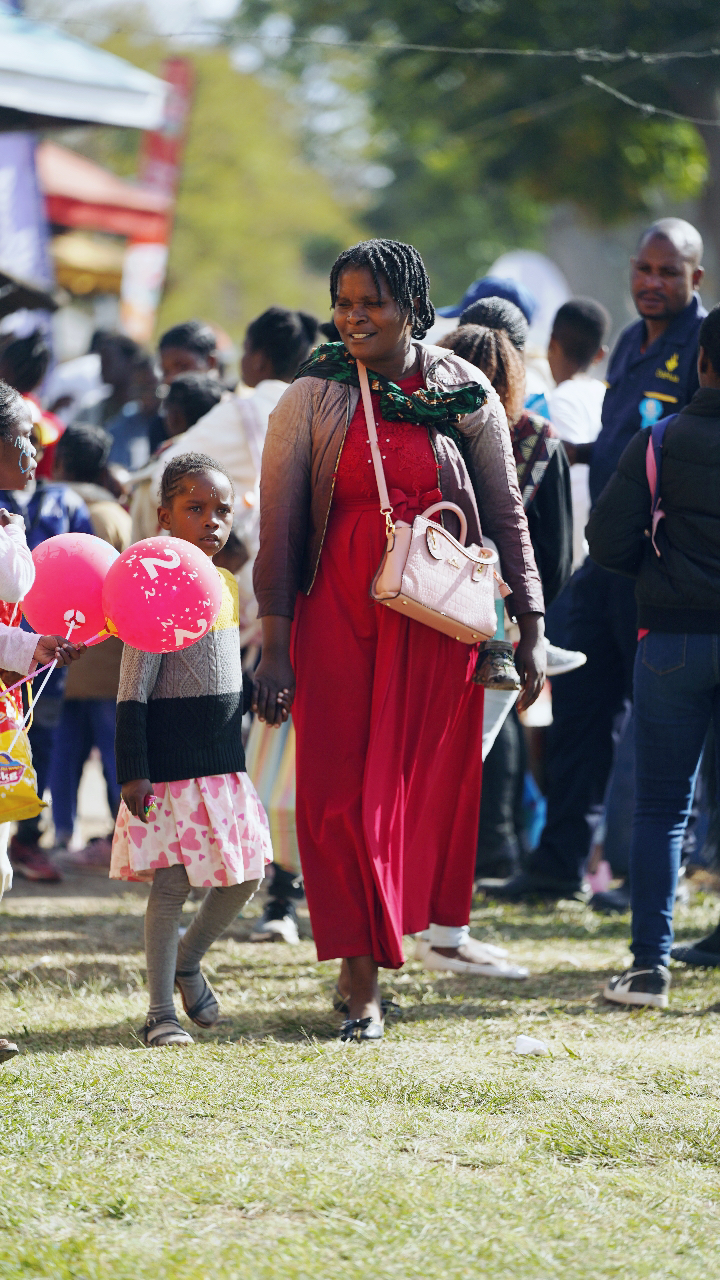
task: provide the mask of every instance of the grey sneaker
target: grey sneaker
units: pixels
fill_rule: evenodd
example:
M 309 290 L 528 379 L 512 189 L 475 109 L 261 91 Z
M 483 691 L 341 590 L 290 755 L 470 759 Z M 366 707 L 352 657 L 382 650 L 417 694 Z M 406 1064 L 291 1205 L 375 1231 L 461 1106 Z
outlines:
M 668 1005 L 668 996 L 671 980 L 670 972 L 664 965 L 631 968 L 609 980 L 603 988 L 603 996 L 607 1001 L 632 1006 L 647 1006 L 665 1009 Z
M 572 651 L 561 648 L 550 643 L 545 640 L 547 666 L 546 671 L 547 677 L 551 679 L 579 668 L 587 662 L 587 655 L 579 651 Z

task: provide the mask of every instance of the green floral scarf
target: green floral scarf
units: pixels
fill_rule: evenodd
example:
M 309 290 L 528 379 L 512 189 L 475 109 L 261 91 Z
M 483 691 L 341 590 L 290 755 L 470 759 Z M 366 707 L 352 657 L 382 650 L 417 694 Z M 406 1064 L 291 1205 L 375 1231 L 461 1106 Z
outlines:
M 409 422 L 428 427 L 433 424 L 438 431 L 460 442 L 455 425 L 458 419 L 476 411 L 487 399 L 487 391 L 479 384 L 470 384 L 454 391 L 444 392 L 421 388 L 407 396 L 399 386 L 386 378 L 369 370 L 370 389 L 379 395 L 381 416 L 386 421 Z M 360 388 L 356 361 L 342 342 L 321 344 L 300 367 L 295 379 L 306 376 L 316 376 Z

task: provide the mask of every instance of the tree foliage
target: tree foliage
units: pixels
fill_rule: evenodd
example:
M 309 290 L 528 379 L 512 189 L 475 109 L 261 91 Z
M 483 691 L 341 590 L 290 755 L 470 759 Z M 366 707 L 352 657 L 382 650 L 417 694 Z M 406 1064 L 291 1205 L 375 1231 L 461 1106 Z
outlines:
M 196 87 L 176 209 L 166 289 L 158 319 L 160 329 L 195 315 L 220 324 L 237 340 L 253 317 L 272 304 L 303 308 L 326 319 L 329 307 L 327 272 L 339 249 L 361 237 L 351 212 L 336 199 L 327 180 L 305 162 L 282 95 L 234 69 L 225 50 L 189 53 L 195 68 Z M 87 138 L 84 150 L 120 174 L 136 173 L 138 136 L 128 131 L 96 130 Z M 157 73 L 168 50 L 160 44 L 114 37 L 106 46 L 127 59 Z
M 376 229 L 396 234 L 401 224 L 428 257 L 446 292 L 455 295 L 460 274 L 467 284 L 469 259 L 481 270 L 493 258 L 495 246 L 534 238 L 546 203 L 569 199 L 590 216 L 607 223 L 657 208 L 660 201 L 699 195 L 710 171 L 706 192 L 720 181 L 720 131 L 642 114 L 581 81 L 586 70 L 635 98 L 691 115 L 714 118 L 720 78 L 720 59 L 648 64 L 638 60 L 612 65 L 543 58 L 483 57 L 438 53 L 377 51 L 366 59 L 367 90 L 378 132 L 380 155 L 397 176 L 376 202 L 371 218 Z M 237 29 L 257 28 L 270 13 L 287 13 L 300 35 L 331 27 L 353 40 L 412 42 L 437 46 L 660 51 L 711 47 L 720 29 L 720 13 L 714 0 L 605 0 L 602 5 L 575 0 L 410 0 L 355 0 L 351 6 L 332 0 L 247 0 L 236 20 Z M 313 46 L 293 46 L 285 62 L 297 72 L 325 54 Z M 720 202 L 714 198 L 705 200 L 706 231 L 720 243 Z

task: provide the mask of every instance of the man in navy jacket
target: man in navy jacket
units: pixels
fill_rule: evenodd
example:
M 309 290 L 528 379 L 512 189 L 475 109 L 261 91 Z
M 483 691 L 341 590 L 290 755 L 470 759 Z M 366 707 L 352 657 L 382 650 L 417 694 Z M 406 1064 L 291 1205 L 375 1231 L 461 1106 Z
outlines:
M 548 736 L 548 807 L 545 831 L 525 870 L 493 891 L 497 896 L 516 901 L 540 895 L 555 901 L 578 891 L 589 852 L 592 827 L 587 819 L 593 805 L 601 802 L 612 764 L 612 725 L 625 700 L 632 697 L 632 675 L 637 637 L 634 585 L 587 560 L 568 584 L 562 633 L 556 635 L 548 618 L 548 629 L 554 642 L 587 655 L 587 664 L 553 682 L 553 723 Z M 698 387 L 696 364 L 699 327 L 706 313 L 696 291 L 702 278 L 702 239 L 694 227 L 680 219 L 670 218 L 655 222 L 641 237 L 635 257 L 631 261 L 631 292 L 640 318 L 621 334 L 610 361 L 600 435 L 592 445 L 565 446 L 571 463 L 590 463 L 590 491 L 593 504 L 614 473 L 622 452 L 639 429 L 686 406 Z

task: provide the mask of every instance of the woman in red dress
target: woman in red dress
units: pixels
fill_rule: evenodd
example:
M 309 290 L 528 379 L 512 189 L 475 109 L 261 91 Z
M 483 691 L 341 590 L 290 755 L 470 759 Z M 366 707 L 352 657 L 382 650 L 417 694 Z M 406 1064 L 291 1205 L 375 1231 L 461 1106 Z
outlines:
M 372 602 L 369 591 L 386 543 L 360 395 L 356 359 L 372 370 L 373 404 L 393 516 L 408 521 L 436 501 L 454 501 L 467 516 L 469 544 L 482 542 L 480 523 L 499 548 L 522 638 L 516 654 L 528 706 L 543 685 L 542 596 L 518 486 L 504 411 L 484 375 L 452 353 L 418 343 L 434 320 L 425 269 L 416 250 L 394 241 L 369 241 L 342 253 L 331 273 L 331 298 L 342 343 L 324 345 L 306 362 L 270 418 L 261 482 L 261 535 L 254 580 L 263 626 L 263 657 L 256 674 L 254 710 L 269 723 L 281 723 L 292 707 L 297 736 L 297 827 L 307 897 L 319 959 L 344 958 L 349 1016 L 340 1033 L 343 1039 L 377 1039 L 383 1035 L 377 968 L 403 965 L 402 934 L 469 919 L 480 797 L 483 690 L 472 681 L 477 651 Z

